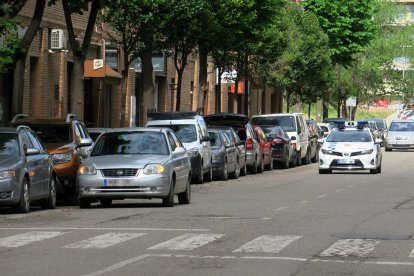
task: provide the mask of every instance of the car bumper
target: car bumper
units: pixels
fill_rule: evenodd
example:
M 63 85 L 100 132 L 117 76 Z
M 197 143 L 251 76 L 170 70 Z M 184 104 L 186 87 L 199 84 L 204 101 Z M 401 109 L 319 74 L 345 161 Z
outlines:
M 322 152 L 319 152 L 319 169 L 343 170 L 364 170 L 375 169 L 379 166 L 377 158 L 375 153 L 367 155 L 363 155 L 351 157 L 345 157 L 337 156 L 322 154 Z
M 414 149 L 414 143 L 398 143 L 398 144 L 395 142 L 387 142 L 385 146 L 388 148 L 393 149 Z
M 253 165 L 255 161 L 256 155 L 254 151 L 246 151 L 246 164 L 247 166 L 251 166 Z
M 278 149 L 272 148 L 272 160 L 278 162 L 282 162 L 287 160 L 288 156 L 286 156 L 283 148 L 276 148 Z
M 113 199 L 136 198 L 161 198 L 167 196 L 170 190 L 170 177 L 163 175 L 144 175 L 140 174 L 140 176 L 128 178 L 105 178 L 94 175 L 87 175 L 79 176 L 77 181 L 78 189 L 78 198 L 109 198 Z
M 224 173 L 224 169 L 225 163 L 223 162 L 215 162 L 213 161 L 212 165 L 213 171 L 213 175 L 216 176 L 222 175 Z
M 0 180 L 0 206 L 8 206 L 16 204 L 20 201 L 20 191 L 21 189 L 19 184 L 15 182 L 15 178 L 14 177 L 12 178 L 8 178 Z

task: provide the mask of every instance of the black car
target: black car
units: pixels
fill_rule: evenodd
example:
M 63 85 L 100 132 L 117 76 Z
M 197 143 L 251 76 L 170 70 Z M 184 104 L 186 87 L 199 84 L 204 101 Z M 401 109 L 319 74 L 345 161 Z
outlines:
M 262 125 L 261 127 L 266 136 L 266 139 L 270 142 L 272 151 L 272 156 L 273 162 L 281 164 L 282 168 L 288 169 L 291 165 L 292 167 L 296 166 L 295 149 L 294 151 L 293 145 L 289 136 L 283 129 L 282 127 L 278 126 L 268 126 Z
M 227 135 L 224 130 L 218 129 L 208 129 L 209 134 L 210 138 L 212 159 L 213 176 L 218 177 L 222 180 L 227 180 L 229 176 L 232 178 L 238 178 L 240 174 L 240 169 L 239 164 L 237 160 L 237 150 L 235 145 Z

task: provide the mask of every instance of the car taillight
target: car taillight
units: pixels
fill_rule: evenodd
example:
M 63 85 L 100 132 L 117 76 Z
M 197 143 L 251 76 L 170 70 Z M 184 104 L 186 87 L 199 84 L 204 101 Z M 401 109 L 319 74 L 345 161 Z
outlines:
M 284 144 L 284 140 L 277 137 L 272 140 L 272 144 Z
M 253 140 L 254 139 L 250 138 L 246 140 L 246 150 L 252 150 L 253 148 Z

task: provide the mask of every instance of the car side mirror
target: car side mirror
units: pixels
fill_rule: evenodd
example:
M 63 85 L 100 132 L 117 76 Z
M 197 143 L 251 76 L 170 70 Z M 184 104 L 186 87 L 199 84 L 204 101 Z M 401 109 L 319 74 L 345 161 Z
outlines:
M 384 141 L 382 139 L 375 139 L 375 144 L 380 144 Z
M 209 136 L 205 136 L 201 138 L 201 142 L 206 142 L 210 141 L 210 137 Z
M 316 141 L 320 144 L 323 144 L 325 139 L 321 138 Z
M 241 141 L 237 143 L 237 145 L 242 146 L 246 145 L 245 144 L 245 142 L 243 141 Z
M 295 141 L 296 139 L 295 135 L 294 137 L 293 135 L 290 139 L 292 140 L 290 141 Z
M 226 148 L 233 148 L 235 145 L 232 143 L 231 143 L 227 145 Z
M 90 138 L 81 138 L 79 145 L 79 147 L 84 147 L 91 146 L 93 144 L 93 140 Z
M 173 155 L 176 156 L 182 155 L 186 153 L 186 149 L 183 147 L 178 147 L 173 151 Z
M 27 148 L 25 152 L 26 157 L 27 156 L 36 155 L 40 153 L 39 149 L 33 148 Z
M 78 150 L 80 151 L 78 151 L 80 156 L 84 159 L 85 159 L 89 156 L 90 150 L 90 149 L 86 147 L 83 147 Z

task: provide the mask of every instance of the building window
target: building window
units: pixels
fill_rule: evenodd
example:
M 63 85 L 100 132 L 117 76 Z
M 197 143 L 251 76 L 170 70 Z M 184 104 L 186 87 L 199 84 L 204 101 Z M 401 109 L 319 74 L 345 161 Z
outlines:
M 108 49 L 109 48 L 105 49 L 105 63 L 111 67 L 112 69 L 117 70 L 118 68 L 118 49 L 112 49 L 110 48 Z

